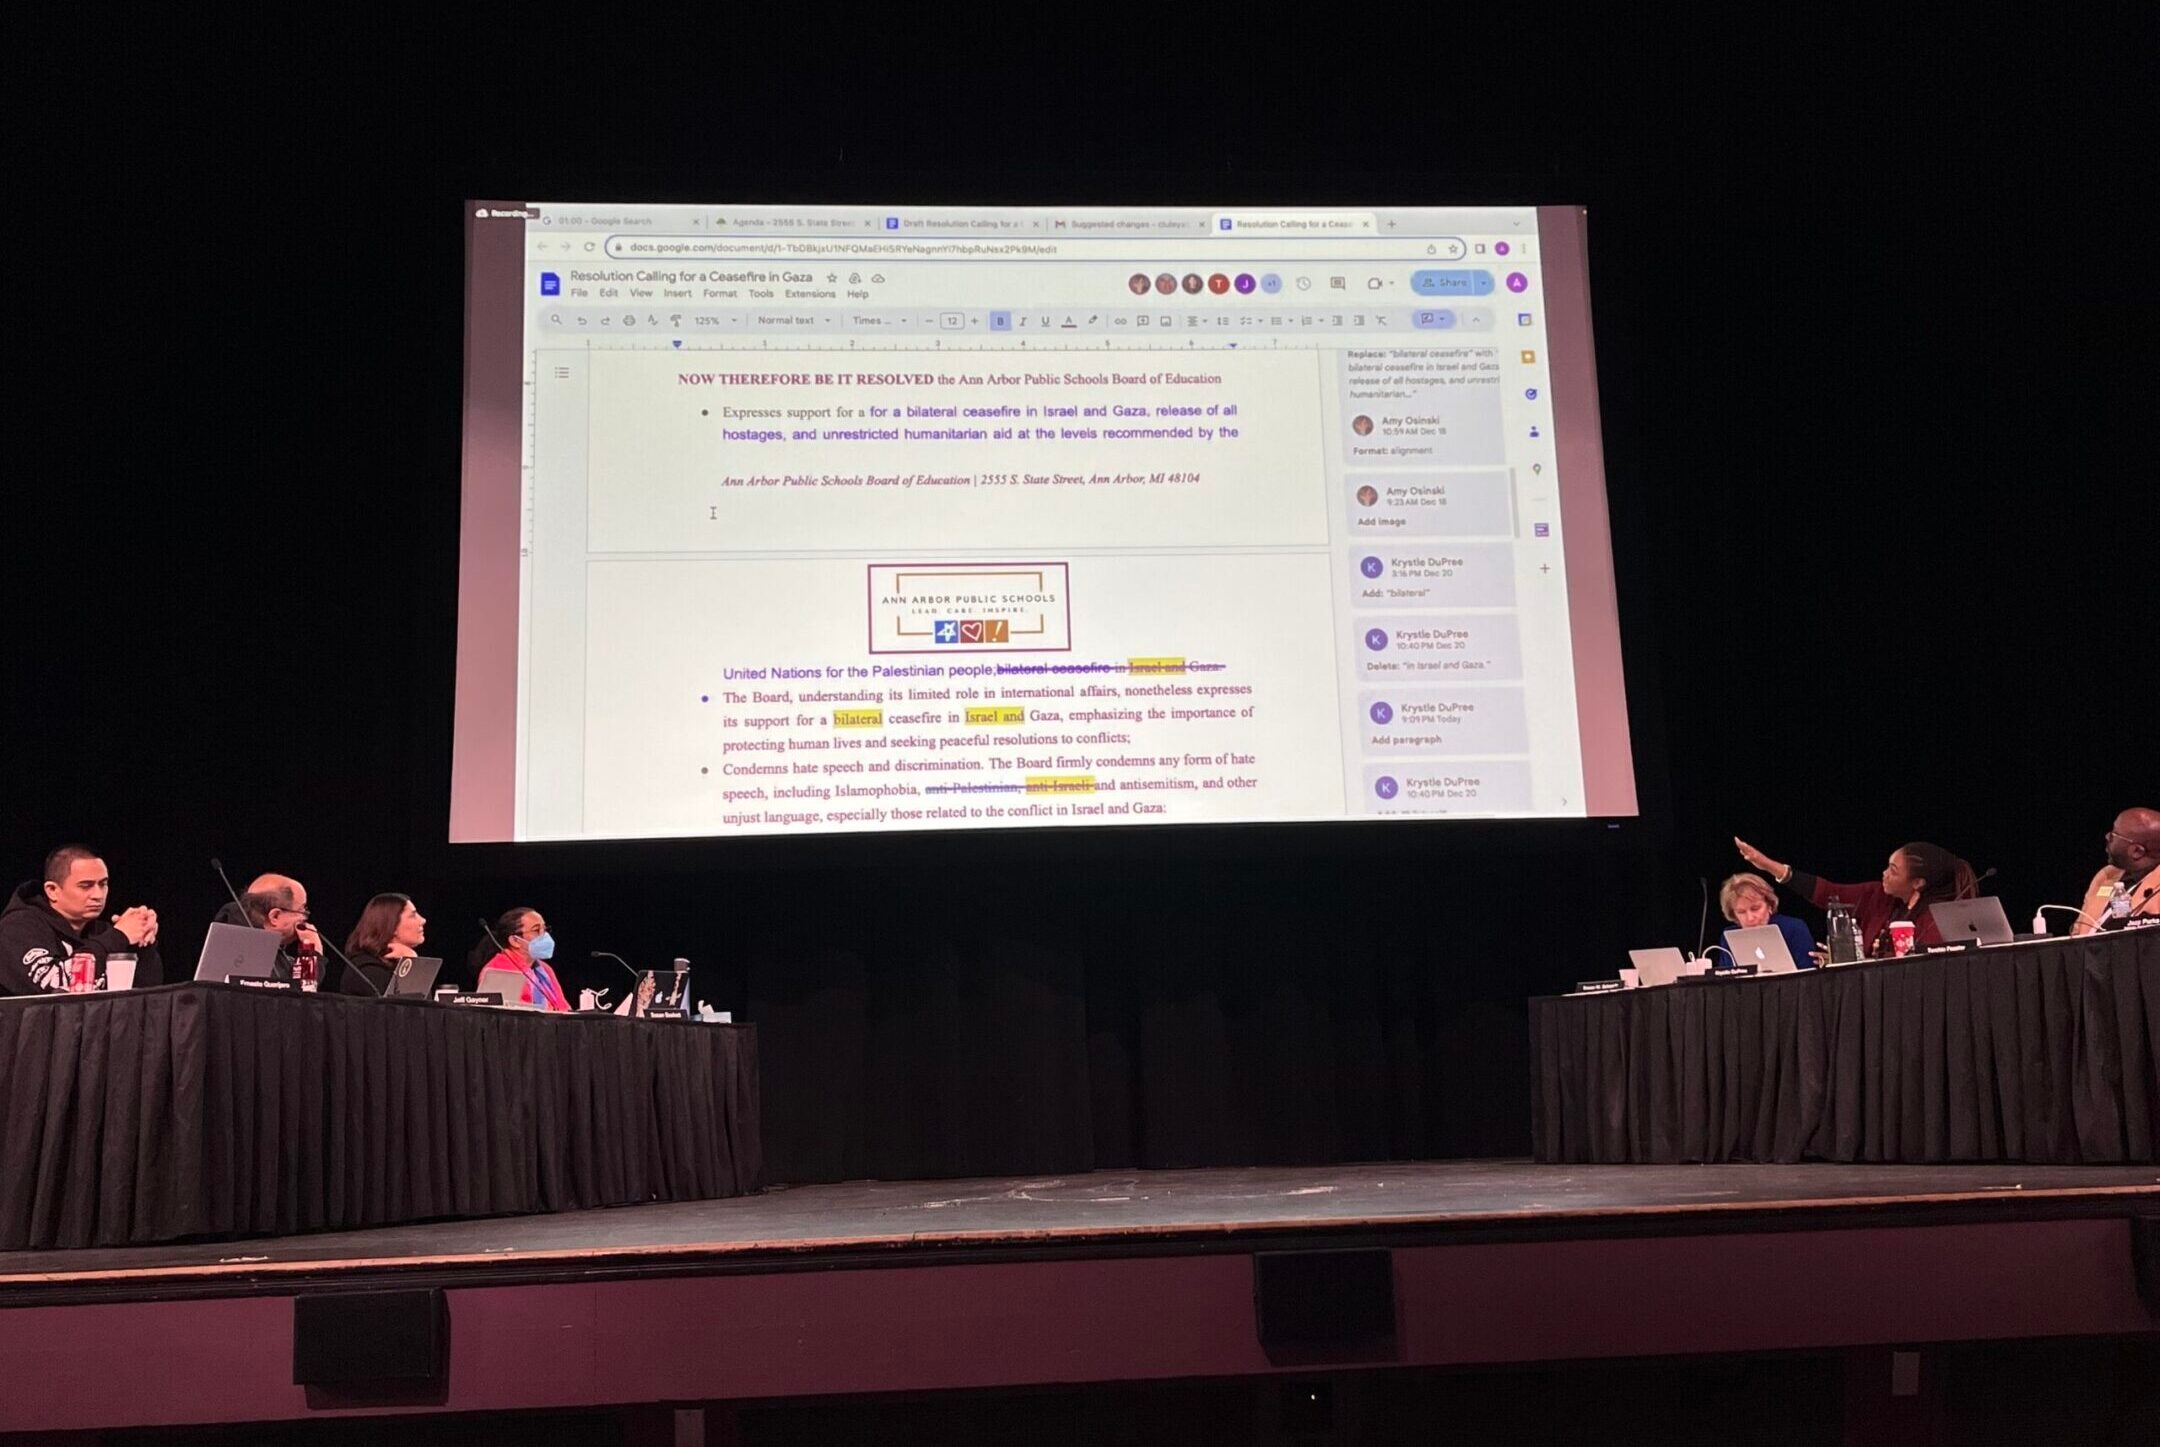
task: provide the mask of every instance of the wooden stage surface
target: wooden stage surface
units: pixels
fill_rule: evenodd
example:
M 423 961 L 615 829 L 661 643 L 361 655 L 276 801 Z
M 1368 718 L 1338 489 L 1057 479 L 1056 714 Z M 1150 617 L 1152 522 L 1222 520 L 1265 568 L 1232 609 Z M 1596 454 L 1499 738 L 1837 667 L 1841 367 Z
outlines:
M 1549 1240 L 1608 1235 L 1661 1235 L 2146 1213 L 2160 1208 L 2160 1170 L 2150 1167 L 1832 1165 L 1567 1166 L 1515 1161 L 1446 1162 L 1094 1173 L 1069 1176 L 843 1184 L 771 1189 L 757 1197 L 402 1226 L 371 1231 L 108 1249 L 0 1254 L 0 1300 L 272 1291 L 339 1278 L 533 1279 L 864 1264 L 884 1258 L 1010 1259 L 1016 1255 L 1108 1255 L 1470 1240 Z

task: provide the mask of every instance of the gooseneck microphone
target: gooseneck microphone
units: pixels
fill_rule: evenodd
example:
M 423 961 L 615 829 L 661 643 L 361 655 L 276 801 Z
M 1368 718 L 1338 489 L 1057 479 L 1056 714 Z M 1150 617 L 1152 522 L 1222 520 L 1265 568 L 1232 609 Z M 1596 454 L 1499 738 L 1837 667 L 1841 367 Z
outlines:
M 495 933 L 487 920 L 483 917 L 478 921 L 484 933 L 498 953 L 508 953 Z
M 346 974 L 356 976 L 363 981 L 376 998 L 385 998 L 383 990 L 379 987 L 360 969 L 325 935 L 318 929 L 317 934 L 324 946 L 339 960 Z
M 590 952 L 592 958 L 599 959 L 603 958 L 615 961 L 631 975 L 634 983 L 640 982 L 642 978 L 638 971 L 620 956 L 608 951 L 595 950 Z
M 244 926 L 255 926 L 252 917 L 238 892 L 234 887 L 220 859 L 212 856 L 210 863 L 227 891 L 228 895 L 241 915 L 240 923 Z

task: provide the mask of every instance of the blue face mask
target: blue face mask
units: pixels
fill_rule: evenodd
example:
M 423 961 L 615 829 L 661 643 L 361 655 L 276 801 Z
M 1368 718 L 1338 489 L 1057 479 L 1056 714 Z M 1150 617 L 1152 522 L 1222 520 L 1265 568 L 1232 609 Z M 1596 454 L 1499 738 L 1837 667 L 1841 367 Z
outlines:
M 528 941 L 528 953 L 533 960 L 545 962 L 551 959 L 554 951 L 555 943 L 550 933 L 543 932 Z

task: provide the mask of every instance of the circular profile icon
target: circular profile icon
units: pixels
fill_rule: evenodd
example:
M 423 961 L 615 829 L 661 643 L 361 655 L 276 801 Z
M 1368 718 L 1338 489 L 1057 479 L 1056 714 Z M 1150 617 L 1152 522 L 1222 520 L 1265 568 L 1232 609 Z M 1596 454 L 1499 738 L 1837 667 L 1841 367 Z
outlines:
M 1152 284 L 1149 277 L 1140 273 L 1135 273 L 1128 279 L 1128 288 L 1135 295 L 1145 296 L 1150 292 Z
M 1182 290 L 1188 294 L 1198 294 L 1206 284 L 1203 278 L 1199 273 L 1188 273 L 1182 279 Z
M 1260 288 L 1263 293 L 1269 295 L 1279 294 L 1282 289 L 1282 279 L 1278 273 L 1266 273 L 1260 279 Z
M 1243 295 L 1252 293 L 1257 285 L 1257 279 L 1250 273 L 1241 273 L 1235 278 L 1234 285 L 1237 292 Z
M 1385 571 L 1383 561 L 1378 556 L 1365 556 L 1360 563 L 1360 571 L 1366 579 L 1378 579 Z
M 1371 435 L 1374 430 L 1373 420 L 1368 415 L 1360 414 L 1353 419 L 1352 426 L 1353 432 L 1361 437 Z
M 1394 716 L 1391 705 L 1384 700 L 1374 702 L 1367 713 L 1374 724 L 1384 726 L 1391 722 Z
M 1377 504 L 1378 496 L 1376 488 L 1368 484 L 1360 487 L 1355 495 L 1360 505 L 1368 508 Z
M 1398 781 L 1391 776 L 1382 775 L 1375 781 L 1374 790 L 1377 797 L 1384 801 L 1391 800 L 1396 797 L 1399 791 Z
M 1505 284 L 1508 290 L 1513 293 L 1522 293 L 1527 289 L 1528 281 L 1526 276 L 1519 272 L 1512 272 L 1506 277 Z
M 1225 294 L 1229 289 L 1231 284 L 1230 279 L 1226 274 L 1216 273 L 1209 276 L 1207 284 L 1210 292 L 1217 295 Z
M 1368 649 L 1375 652 L 1384 651 L 1388 645 L 1388 635 L 1385 629 L 1375 627 L 1368 630 L 1364 636 L 1364 640 Z
M 1496 255 L 1505 256 L 1510 253 L 1510 246 L 1508 242 L 1504 241 L 1495 242 L 1494 249 Z
M 1165 272 L 1155 277 L 1154 288 L 1157 293 L 1166 296 L 1174 294 L 1178 287 L 1178 280 L 1175 275 Z

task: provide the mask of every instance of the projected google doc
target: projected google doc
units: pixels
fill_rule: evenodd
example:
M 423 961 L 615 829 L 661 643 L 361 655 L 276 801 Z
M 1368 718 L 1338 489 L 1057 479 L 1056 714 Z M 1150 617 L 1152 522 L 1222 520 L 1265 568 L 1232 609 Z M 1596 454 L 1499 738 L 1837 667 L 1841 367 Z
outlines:
M 567 319 L 533 313 L 520 601 L 516 838 L 545 839 L 1585 812 L 1580 724 L 1547 407 L 1517 386 L 1544 333 L 1496 310 L 1456 307 L 1443 327 L 1404 297 L 1340 330 L 1293 279 L 1207 291 L 1123 263 L 1037 266 L 1009 312 L 967 306 L 983 284 L 971 266 L 894 261 L 876 275 L 918 309 L 798 308 L 777 337 L 757 306 L 725 318 L 726 334 L 580 336 Z M 1256 301 L 1231 329 L 1223 294 Z

